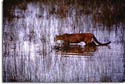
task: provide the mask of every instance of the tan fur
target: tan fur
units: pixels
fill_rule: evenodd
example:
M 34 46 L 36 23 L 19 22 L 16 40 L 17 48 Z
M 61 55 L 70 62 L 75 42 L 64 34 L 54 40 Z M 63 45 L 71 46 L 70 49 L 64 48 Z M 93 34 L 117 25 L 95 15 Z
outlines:
M 61 40 L 65 41 L 64 42 L 64 44 L 75 43 L 85 42 L 87 44 L 91 42 L 92 41 L 94 41 L 100 45 L 106 45 L 112 42 L 103 43 L 99 42 L 96 38 L 92 33 L 81 33 L 67 34 L 68 33 L 61 35 L 56 35 L 56 38 L 55 36 L 54 41 Z

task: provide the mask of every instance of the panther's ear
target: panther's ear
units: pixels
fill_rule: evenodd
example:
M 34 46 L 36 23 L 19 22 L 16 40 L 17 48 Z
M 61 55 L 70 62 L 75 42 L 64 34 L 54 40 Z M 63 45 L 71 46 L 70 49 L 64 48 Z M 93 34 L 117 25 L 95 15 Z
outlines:
M 57 36 L 56 38 L 57 34 L 54 38 L 54 42 L 56 42 L 56 40 Z
M 59 36 L 61 34 L 57 34 L 54 36 Z

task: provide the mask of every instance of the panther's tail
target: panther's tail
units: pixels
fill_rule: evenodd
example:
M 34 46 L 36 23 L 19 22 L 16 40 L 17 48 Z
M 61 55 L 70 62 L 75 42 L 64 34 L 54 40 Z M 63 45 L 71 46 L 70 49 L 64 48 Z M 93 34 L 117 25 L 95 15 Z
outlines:
M 110 41 L 106 43 L 102 43 L 97 40 L 95 36 L 93 36 L 95 42 L 96 42 L 100 45 L 107 45 L 111 43 L 111 41 Z

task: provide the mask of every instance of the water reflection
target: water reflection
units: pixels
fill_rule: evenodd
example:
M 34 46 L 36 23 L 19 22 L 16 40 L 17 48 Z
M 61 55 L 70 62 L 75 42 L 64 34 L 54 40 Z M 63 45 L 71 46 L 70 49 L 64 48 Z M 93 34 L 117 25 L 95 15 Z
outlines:
M 68 3 L 68 0 L 65 3 L 71 6 L 64 6 L 64 3 L 56 2 L 52 1 L 52 3 L 46 0 L 46 3 L 42 3 L 42 0 L 41 3 L 37 2 L 27 2 L 25 7 L 21 9 L 20 6 L 14 4 L 9 12 L 12 13 L 8 13 L 8 10 L 4 10 L 5 16 L 4 15 L 3 30 L 3 42 L 2 40 L 3 48 L 2 46 L 3 52 L 3 65 L 2 69 L 3 73 L 3 82 L 13 82 L 11 81 L 19 82 L 99 82 L 103 81 L 107 82 L 110 81 L 115 82 L 119 82 L 124 81 L 125 76 L 124 75 L 124 36 L 124 23 L 111 24 L 111 28 L 109 28 L 104 24 L 99 25 L 98 21 L 94 25 L 93 19 L 93 15 L 91 9 L 87 9 L 86 5 L 86 10 L 83 10 L 83 8 L 75 4 Z M 68 33 L 83 33 L 88 32 L 93 33 L 97 37 L 99 41 L 104 42 L 111 40 L 110 49 L 106 46 L 98 46 L 98 47 L 94 45 L 90 46 L 86 46 L 72 45 L 66 49 L 63 45 L 61 48 L 55 45 L 55 49 L 53 48 L 55 44 L 54 39 L 55 35 L 59 34 Z M 60 6 L 65 9 L 59 10 Z M 83 11 L 86 13 L 82 13 L 76 11 Z M 7 2 L 4 7 L 6 9 Z M 6 16 L 11 16 L 9 17 L 4 17 Z M 7 6 L 10 7 L 10 4 Z M 87 17 L 85 14 L 88 14 Z M 121 22 L 121 19 L 118 20 Z M 86 4 L 90 4 L 89 2 Z M 105 12 L 101 12 L 101 14 L 103 13 Z M 104 19 L 105 17 L 101 18 Z M 53 4 L 56 3 L 56 5 Z M 74 3 L 76 2 L 71 2 Z M 7 15 L 6 14 L 11 14 Z
M 92 52 L 95 52 L 97 50 L 97 47 L 96 44 L 94 42 L 89 43 L 88 45 L 85 45 L 86 46 L 78 45 L 77 43 L 75 45 L 72 45 L 71 44 L 69 46 L 62 45 L 62 46 L 54 46 L 54 49 L 56 49 L 57 52 L 61 51 L 62 55 L 78 55 L 79 56 L 79 55 L 83 55 L 83 56 L 93 56 L 94 55 L 94 53 L 92 53 Z M 90 53 L 91 52 L 91 53 Z

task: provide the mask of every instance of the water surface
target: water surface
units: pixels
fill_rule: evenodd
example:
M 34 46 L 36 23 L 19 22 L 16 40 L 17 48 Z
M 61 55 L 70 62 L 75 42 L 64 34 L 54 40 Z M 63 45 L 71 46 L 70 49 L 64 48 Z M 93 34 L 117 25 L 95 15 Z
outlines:
M 98 23 L 93 22 L 93 13 L 88 15 L 82 14 L 77 14 L 79 9 L 78 10 L 73 6 L 68 6 L 71 7 L 62 11 L 69 11 L 63 14 L 58 14 L 52 13 L 52 6 L 43 3 L 31 2 L 27 4 L 27 7 L 24 11 L 17 6 L 11 11 L 14 15 L 12 21 L 8 21 L 9 17 L 4 18 L 3 29 L 3 43 L 2 41 L 3 47 L 3 59 L 2 57 L 3 65 L 3 82 L 10 82 L 14 81 L 21 82 L 120 82 L 124 81 L 125 76 L 124 73 L 125 60 L 124 59 L 124 39 L 125 35 L 124 34 L 125 30 L 124 27 L 124 23 L 120 23 L 114 24 L 109 28 L 106 24 Z M 56 44 L 54 41 L 54 37 L 57 35 L 67 33 L 87 33 L 85 32 L 93 33 L 100 42 L 104 42 L 111 41 L 111 45 L 110 43 L 109 46 L 98 46 L 93 49 L 95 50 L 86 51 L 84 52 L 80 50 L 86 47 L 83 45 L 78 45 L 66 51 L 63 50 L 53 49 Z M 58 10 L 60 6 L 54 4 L 55 10 Z

